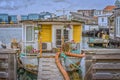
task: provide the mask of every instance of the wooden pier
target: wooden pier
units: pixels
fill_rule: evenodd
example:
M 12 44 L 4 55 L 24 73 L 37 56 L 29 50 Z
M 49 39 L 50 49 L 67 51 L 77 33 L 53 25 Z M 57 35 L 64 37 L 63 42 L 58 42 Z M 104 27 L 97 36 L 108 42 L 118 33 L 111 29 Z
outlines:
M 38 79 L 36 80 L 64 80 L 64 79 L 56 64 L 55 61 L 55 52 L 54 54 L 52 53 L 43 53 L 42 59 L 41 57 L 39 60 L 39 66 Z
M 114 49 L 108 50 L 110 49 L 107 49 L 103 50 L 89 50 L 85 51 L 87 52 L 85 63 L 86 63 L 86 74 L 84 78 L 84 80 L 120 80 L 120 51 L 119 49 L 113 50 Z
M 83 77 L 85 78 L 82 80 L 120 80 L 120 49 L 90 49 L 84 50 L 86 49 L 82 50 L 86 53 L 85 62 L 84 60 L 85 64 L 85 75 Z M 55 53 L 43 53 L 42 59 L 41 57 L 39 60 L 39 66 L 38 79 L 36 80 L 64 80 L 63 74 L 60 72 L 55 62 Z

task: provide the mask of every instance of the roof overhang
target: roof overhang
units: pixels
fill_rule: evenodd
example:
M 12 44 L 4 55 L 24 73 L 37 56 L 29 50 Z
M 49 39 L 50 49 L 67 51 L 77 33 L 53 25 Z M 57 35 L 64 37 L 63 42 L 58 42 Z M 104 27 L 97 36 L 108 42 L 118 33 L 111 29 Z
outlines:
M 84 23 L 83 21 L 73 20 L 23 20 L 21 21 L 20 22 L 20 23 L 27 24 L 53 24 L 51 25 L 57 24 L 55 25 L 60 24 L 67 24 L 76 25 L 80 25 Z

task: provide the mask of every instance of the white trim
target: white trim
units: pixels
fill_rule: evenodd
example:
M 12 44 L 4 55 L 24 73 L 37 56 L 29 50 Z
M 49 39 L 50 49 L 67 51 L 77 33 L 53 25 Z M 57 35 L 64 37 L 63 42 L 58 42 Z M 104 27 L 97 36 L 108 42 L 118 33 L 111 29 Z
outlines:
M 63 26 L 65 25 L 53 25 L 52 28 L 53 32 L 52 30 L 52 42 L 53 46 L 51 47 L 56 48 L 56 29 L 63 29 Z
M 52 47 L 55 48 L 56 48 L 56 44 L 55 40 L 56 38 L 55 34 L 56 34 L 55 30 L 55 26 L 53 24 L 52 26 Z
M 71 25 L 71 29 L 69 31 L 69 39 L 70 41 L 73 40 L 73 25 Z
M 22 44 L 23 49 L 22 50 L 23 52 L 24 50 L 23 50 L 24 48 L 25 50 L 25 52 L 26 54 L 26 46 L 31 45 L 35 48 L 38 49 L 38 45 L 36 45 L 36 41 L 35 43 L 33 36 L 34 38 L 34 32 L 35 34 L 34 30 L 34 26 L 36 25 L 32 24 L 22 24 L 22 41 L 23 39 Z M 33 32 L 32 35 L 32 41 L 27 41 L 26 38 L 27 34 L 26 33 L 26 27 L 28 27 L 29 26 L 33 28 L 32 31 Z
M 24 36 L 24 26 L 22 22 L 22 51 L 23 53 L 23 48 Z
M 25 25 L 25 41 L 27 42 L 26 37 L 27 36 L 26 31 L 27 28 L 26 27 L 30 26 L 31 28 L 32 26 L 32 41 L 34 41 L 34 32 L 35 34 L 34 29 L 34 25 Z M 29 41 L 28 40 L 28 42 L 29 42 Z
M 116 24 L 115 26 L 116 28 L 116 36 L 119 37 L 120 37 L 120 17 L 119 15 L 116 19 L 115 25 Z

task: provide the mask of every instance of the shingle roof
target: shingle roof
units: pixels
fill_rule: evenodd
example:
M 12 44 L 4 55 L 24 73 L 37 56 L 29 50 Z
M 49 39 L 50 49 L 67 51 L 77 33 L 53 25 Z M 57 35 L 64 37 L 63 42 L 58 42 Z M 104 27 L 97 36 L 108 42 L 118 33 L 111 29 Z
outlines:
M 109 5 L 105 7 L 104 10 L 107 11 L 111 11 L 115 8 L 117 7 L 113 5 Z

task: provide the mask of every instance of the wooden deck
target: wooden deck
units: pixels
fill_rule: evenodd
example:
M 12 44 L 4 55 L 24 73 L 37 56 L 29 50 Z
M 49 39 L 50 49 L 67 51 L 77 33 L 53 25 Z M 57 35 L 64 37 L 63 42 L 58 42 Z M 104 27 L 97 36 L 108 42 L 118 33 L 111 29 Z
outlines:
M 39 59 L 39 66 L 38 79 L 36 80 L 64 80 L 64 79 L 61 73 L 57 67 L 57 64 L 56 66 L 54 55 L 55 57 L 55 52 L 54 54 L 52 53 L 43 53 L 43 57 Z
M 91 53 L 89 53 L 87 54 L 86 59 L 86 71 L 85 80 L 120 80 L 120 50 L 111 50 L 107 49 L 109 50 L 105 49 L 107 50 L 102 51 L 104 50 L 100 51 L 101 50 L 96 51 L 93 51 L 92 55 Z
M 85 67 L 85 71 L 84 80 L 120 80 L 120 49 L 94 49 L 84 50 L 86 49 L 82 50 L 86 53 L 85 64 L 86 64 Z M 38 80 L 64 80 L 63 76 L 60 72 L 56 65 L 55 60 L 55 53 L 46 53 L 44 54 L 43 52 L 43 57 L 39 59 L 39 67 Z

